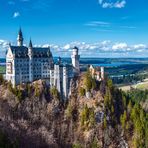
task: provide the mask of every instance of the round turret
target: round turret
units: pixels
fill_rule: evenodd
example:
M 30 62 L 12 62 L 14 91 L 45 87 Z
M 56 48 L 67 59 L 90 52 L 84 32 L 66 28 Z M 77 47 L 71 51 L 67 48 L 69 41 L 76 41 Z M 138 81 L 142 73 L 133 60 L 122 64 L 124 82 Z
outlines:
M 79 73 L 80 71 L 79 63 L 80 55 L 78 55 L 78 53 L 79 49 L 75 46 L 72 51 L 71 60 L 72 58 L 72 64 L 75 70 L 74 69 L 75 73 Z

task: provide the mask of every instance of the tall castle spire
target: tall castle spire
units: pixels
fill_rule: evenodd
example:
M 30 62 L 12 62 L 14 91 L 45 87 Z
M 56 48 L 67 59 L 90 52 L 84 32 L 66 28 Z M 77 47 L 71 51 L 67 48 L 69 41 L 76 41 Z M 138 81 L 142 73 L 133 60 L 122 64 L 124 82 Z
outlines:
M 32 48 L 33 47 L 32 42 L 30 37 L 29 47 Z
M 20 28 L 18 33 L 17 42 L 18 47 L 19 46 L 23 46 L 23 36 L 21 28 Z
M 28 54 L 31 59 L 33 55 L 33 47 L 31 39 L 30 40 L 28 50 Z

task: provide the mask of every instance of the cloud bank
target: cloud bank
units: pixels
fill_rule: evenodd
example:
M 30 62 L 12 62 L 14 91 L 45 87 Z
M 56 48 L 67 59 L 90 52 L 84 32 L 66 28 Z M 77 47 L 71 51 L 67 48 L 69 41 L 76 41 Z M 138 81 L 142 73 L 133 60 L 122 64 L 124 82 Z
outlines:
M 0 38 L 0 58 L 5 57 L 5 54 L 8 47 L 8 43 L 9 45 L 8 41 L 4 40 L 1 40 Z
M 112 2 L 107 0 L 100 0 L 98 1 L 99 3 L 102 7 L 103 8 L 116 8 L 121 9 L 119 8 L 124 8 L 126 4 L 126 1 L 124 0 L 117 0 L 116 2 Z
M 120 42 L 114 43 L 109 40 L 105 40 L 105 41 L 93 43 L 79 42 L 73 42 L 62 45 L 49 44 L 39 45 L 34 45 L 34 47 L 50 47 L 54 57 L 55 56 L 70 57 L 71 53 L 73 47 L 76 46 L 79 48 L 79 52 L 82 58 L 83 57 L 148 57 L 148 45 L 144 44 L 138 44 L 130 45 L 124 42 Z M 5 54 L 8 47 L 8 41 L 2 40 L 0 40 L 0 58 L 5 57 Z

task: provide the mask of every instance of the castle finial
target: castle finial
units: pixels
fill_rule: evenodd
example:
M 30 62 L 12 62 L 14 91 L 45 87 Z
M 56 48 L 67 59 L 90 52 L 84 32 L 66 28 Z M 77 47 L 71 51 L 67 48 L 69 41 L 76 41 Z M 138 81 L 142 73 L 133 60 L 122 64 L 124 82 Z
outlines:
M 18 46 L 23 46 L 23 36 L 21 28 L 21 26 L 18 33 L 17 42 Z
M 22 33 L 21 27 L 20 27 L 18 35 L 21 36 L 23 36 Z
M 29 47 L 32 48 L 33 47 L 31 38 L 30 37 Z

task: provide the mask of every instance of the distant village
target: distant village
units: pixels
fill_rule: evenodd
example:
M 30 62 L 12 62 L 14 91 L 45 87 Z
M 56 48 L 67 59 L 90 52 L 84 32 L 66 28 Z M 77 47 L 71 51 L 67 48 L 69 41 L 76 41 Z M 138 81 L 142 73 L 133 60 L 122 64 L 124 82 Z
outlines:
M 58 90 L 63 99 L 63 100 L 67 100 L 68 97 L 70 92 L 72 79 L 76 76 L 79 76 L 81 72 L 80 65 L 80 61 L 79 63 L 80 58 L 79 51 L 78 47 L 74 47 L 72 50 L 71 59 L 72 63 L 63 63 L 61 58 L 59 56 L 58 61 L 54 62 L 52 53 L 50 49 L 50 47 L 45 48 L 37 47 L 33 47 L 33 45 L 31 39 L 28 46 L 24 46 L 23 43 L 24 40 L 22 30 L 20 29 L 18 34 L 17 41 L 17 46 L 16 46 L 9 44 L 9 47 L 6 54 L 6 77 L 5 75 L 6 80 L 11 82 L 13 86 L 19 85 L 25 83 L 30 83 L 37 80 L 42 79 L 46 80 L 52 89 L 52 87 L 54 87 Z M 94 78 L 98 81 L 100 81 L 104 79 L 104 67 L 95 67 L 91 65 L 90 64 L 89 70 L 93 78 Z

